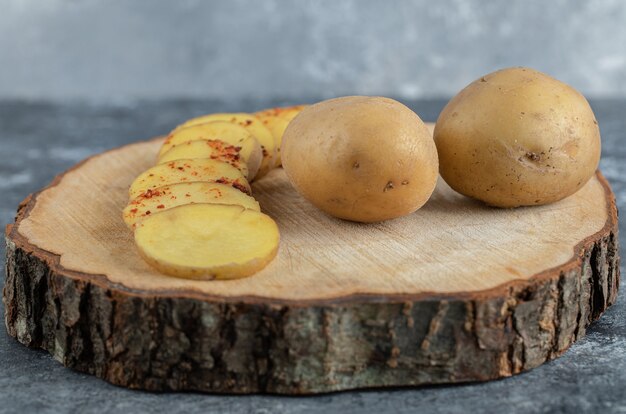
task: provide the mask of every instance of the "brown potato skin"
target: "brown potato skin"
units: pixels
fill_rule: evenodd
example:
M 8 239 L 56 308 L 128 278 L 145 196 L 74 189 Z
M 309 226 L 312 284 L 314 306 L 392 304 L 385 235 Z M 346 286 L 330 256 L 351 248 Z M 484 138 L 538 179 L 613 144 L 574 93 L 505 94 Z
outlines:
M 484 76 L 467 86 L 448 103 L 440 115 L 435 126 L 434 139 L 438 149 L 441 177 L 457 192 L 497 207 L 512 207 L 547 204 L 560 200 L 576 192 L 592 177 L 598 165 L 601 148 L 599 128 L 593 112 L 585 98 L 573 88 L 540 72 L 527 68 L 508 68 Z
M 380 97 L 350 96 L 328 100 L 307 107 L 290 122 L 283 137 L 282 160 L 284 168 L 291 182 L 299 193 L 317 207 L 335 217 L 358 222 L 375 222 L 394 218 L 412 213 L 426 203 L 435 188 L 438 175 L 438 162 L 436 149 L 430 133 L 419 117 L 407 107 L 392 99 Z

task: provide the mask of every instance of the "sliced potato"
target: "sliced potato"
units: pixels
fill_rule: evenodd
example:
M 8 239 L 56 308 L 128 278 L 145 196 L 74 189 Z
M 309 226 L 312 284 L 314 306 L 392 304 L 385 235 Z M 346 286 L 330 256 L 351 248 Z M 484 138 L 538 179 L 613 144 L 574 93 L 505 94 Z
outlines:
M 259 112 L 255 113 L 255 115 L 271 132 L 274 138 L 276 149 L 275 167 L 281 166 L 280 147 L 281 149 L 282 138 L 283 134 L 289 123 L 290 122 L 286 119 L 276 115 L 274 110 L 266 110 Z
M 181 205 L 204 203 L 234 205 L 239 205 L 250 210 L 261 211 L 258 202 L 250 196 L 228 185 L 208 182 L 188 182 L 159 187 L 132 200 L 123 212 L 123 219 L 130 228 L 134 228 L 136 224 L 145 218 Z
M 246 162 L 249 172 L 250 179 L 254 178 L 257 174 L 260 168 L 263 157 L 263 153 L 262 148 L 257 139 L 249 132 L 241 126 L 224 121 L 215 121 L 201 124 L 176 130 L 170 134 L 162 146 L 159 155 L 159 159 L 173 147 L 186 142 L 201 140 L 218 140 L 234 146 L 241 147 L 240 154 L 241 158 Z
M 279 232 L 276 223 L 268 216 L 259 212 L 232 205 L 210 204 L 191 204 L 175 207 L 147 218 L 140 222 L 135 231 L 135 242 L 142 257 L 157 270 L 172 276 L 203 280 L 220 279 L 235 279 L 251 275 L 265 267 L 276 255 L 279 243 Z
M 129 191 L 130 199 L 134 199 L 149 190 L 153 190 L 159 187 L 185 182 L 193 182 L 198 181 L 215 182 L 229 185 L 242 191 L 247 194 L 250 194 L 250 187 L 242 172 L 229 164 L 220 161 L 208 159 L 183 159 L 157 165 L 145 171 L 136 178 L 131 185 Z
M 185 142 L 201 140 L 219 140 L 228 144 L 241 147 L 240 155 L 247 164 L 251 179 L 256 176 L 263 160 L 263 151 L 261 146 L 257 139 L 245 128 L 239 125 L 224 121 L 214 121 L 203 124 L 200 124 L 175 130 L 167 138 L 160 149 L 159 158 L 161 157 L 174 146 Z
M 278 167 L 282 165 L 281 152 L 283 134 L 291 120 L 301 112 L 307 105 L 296 105 L 298 106 L 284 107 L 277 107 L 264 110 L 254 113 L 270 130 L 275 140 L 277 151 L 275 166 Z
M 287 120 L 289 122 L 295 118 L 302 110 L 309 105 L 297 105 L 293 106 L 280 108 L 275 108 L 276 115 L 282 118 Z
M 247 165 L 240 156 L 241 147 L 226 144 L 219 140 L 199 140 L 197 141 L 190 141 L 180 144 L 174 146 L 159 159 L 159 163 L 165 163 L 180 159 L 198 159 L 207 158 L 225 162 L 240 170 L 245 175 L 247 179 L 250 179 L 249 171 Z
M 259 178 L 268 173 L 274 166 L 274 162 L 276 155 L 276 146 L 271 131 L 257 118 L 253 114 L 243 113 L 217 113 L 203 116 L 187 121 L 175 129 L 173 133 L 177 132 L 183 128 L 214 121 L 224 121 L 239 125 L 246 129 L 258 140 L 262 147 L 263 151 L 263 160 L 259 171 L 256 178 Z

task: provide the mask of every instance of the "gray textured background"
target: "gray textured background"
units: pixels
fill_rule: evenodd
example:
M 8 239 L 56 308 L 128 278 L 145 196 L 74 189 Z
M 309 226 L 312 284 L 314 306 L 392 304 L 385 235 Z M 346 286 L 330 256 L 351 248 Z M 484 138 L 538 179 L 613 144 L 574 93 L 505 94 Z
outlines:
M 416 1 L 342 0 L 299 1 L 279 0 L 134 0 L 0 0 L 0 98 L 105 100 L 118 101 L 141 98 L 193 97 L 218 99 L 322 97 L 344 94 L 379 94 L 409 99 L 452 95 L 470 81 L 497 68 L 515 65 L 533 66 L 567 82 L 593 97 L 626 95 L 626 0 L 531 0 L 491 1 L 469 0 Z

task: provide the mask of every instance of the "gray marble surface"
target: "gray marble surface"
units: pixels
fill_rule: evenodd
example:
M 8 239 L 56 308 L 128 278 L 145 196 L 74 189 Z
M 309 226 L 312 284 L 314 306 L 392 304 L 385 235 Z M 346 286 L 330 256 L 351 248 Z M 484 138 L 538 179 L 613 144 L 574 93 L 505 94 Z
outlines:
M 532 66 L 570 84 L 589 96 L 622 96 L 626 95 L 626 1 L 620 0 L 518 0 L 496 1 L 472 0 L 313 0 L 82 0 L 0 0 L 0 97 L 57 99 L 78 98 L 105 100 L 184 96 L 230 98 L 276 96 L 293 98 L 306 95 L 381 94 L 415 98 L 447 96 L 495 68 L 520 65 Z
M 527 373 L 504 380 L 482 383 L 408 389 L 355 391 L 301 398 L 274 396 L 228 396 L 185 393 L 157 394 L 118 388 L 93 377 L 65 369 L 45 352 L 26 348 L 7 335 L 3 323 L 0 327 L 0 413 L 90 413 L 103 412 L 138 413 L 257 413 L 399 413 L 422 412 L 451 413 L 482 412 L 536 413 L 573 412 L 626 413 L 626 299 L 623 288 L 618 301 L 589 329 L 587 337 L 573 346 L 564 356 Z M 117 146 L 166 132 L 182 120 L 197 114 L 215 111 L 250 110 L 284 102 L 157 101 L 123 105 L 96 106 L 87 104 L 59 104 L 0 100 L 0 223 L 12 222 L 17 204 L 29 193 L 47 184 L 57 174 L 89 155 Z M 626 100 L 592 101 L 603 135 L 603 154 L 601 168 L 613 186 L 620 209 L 624 212 L 626 205 Z M 443 105 L 443 101 L 406 102 L 426 120 L 434 120 Z M 620 224 L 621 234 L 626 234 L 623 220 Z M 626 243 L 622 241 L 622 258 Z

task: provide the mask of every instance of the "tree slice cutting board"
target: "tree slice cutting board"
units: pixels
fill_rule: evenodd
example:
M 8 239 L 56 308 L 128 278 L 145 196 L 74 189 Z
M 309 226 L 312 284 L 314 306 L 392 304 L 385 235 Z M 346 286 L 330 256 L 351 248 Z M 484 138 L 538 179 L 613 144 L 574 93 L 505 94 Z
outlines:
M 406 217 L 377 224 L 357 224 L 328 217 L 296 194 L 280 168 L 252 186 L 263 210 L 277 221 L 282 236 L 278 257 L 265 269 L 251 278 L 231 281 L 193 281 L 165 276 L 153 270 L 138 256 L 131 233 L 120 219 L 131 180 L 154 163 L 161 139 L 122 147 L 90 158 L 55 179 L 50 186 L 22 202 L 15 223 L 7 227 L 7 276 L 3 294 L 8 332 L 25 345 L 45 349 L 66 366 L 95 375 L 117 385 L 153 390 L 194 390 L 235 393 L 264 392 L 294 394 L 316 393 L 364 387 L 421 385 L 496 379 L 531 369 L 563 353 L 616 298 L 619 279 L 617 213 L 612 191 L 600 172 L 576 194 L 551 206 L 511 209 L 493 209 L 455 193 L 441 179 L 431 200 L 419 211 Z

